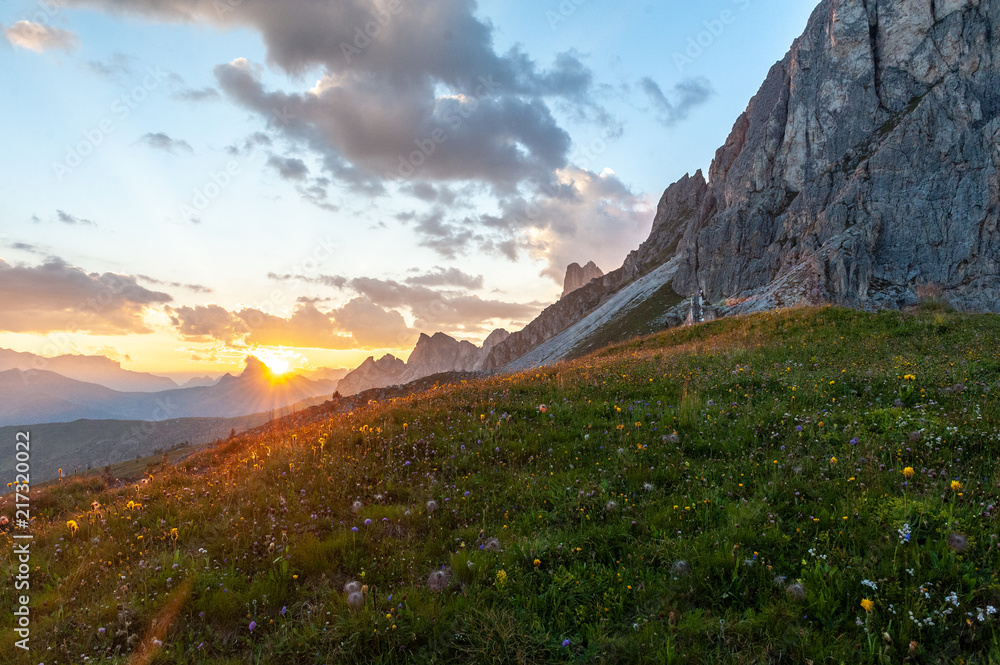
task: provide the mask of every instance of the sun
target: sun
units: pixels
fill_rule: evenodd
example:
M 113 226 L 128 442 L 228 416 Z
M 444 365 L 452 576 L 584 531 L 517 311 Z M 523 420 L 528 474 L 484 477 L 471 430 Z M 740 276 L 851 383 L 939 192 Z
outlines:
M 275 351 L 268 349 L 259 349 L 254 354 L 268 369 L 274 376 L 280 376 L 289 373 L 293 368 L 292 358 L 280 351 Z

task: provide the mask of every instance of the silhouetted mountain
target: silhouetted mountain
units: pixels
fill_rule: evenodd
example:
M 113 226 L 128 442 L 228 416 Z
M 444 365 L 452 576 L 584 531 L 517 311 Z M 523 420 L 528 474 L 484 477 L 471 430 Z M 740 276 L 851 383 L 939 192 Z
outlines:
M 0 414 L 0 426 L 70 421 L 80 419 L 123 419 L 156 421 L 188 417 L 230 417 L 265 412 L 299 402 L 315 396 L 332 393 L 334 384 L 324 381 L 314 381 L 298 376 L 276 376 L 256 358 L 248 358 L 246 368 L 240 376 L 225 375 L 213 386 L 169 390 L 156 393 L 119 392 L 95 384 L 77 381 L 52 372 L 11 370 L 0 372 L 0 403 L 5 404 Z
M 71 379 L 92 383 L 123 392 L 153 392 L 178 388 L 178 384 L 168 378 L 145 373 L 135 372 L 123 369 L 120 363 L 104 356 L 65 355 L 48 358 L 25 352 L 17 352 L 6 349 L 0 349 L 0 371 L 16 369 L 25 371 L 38 370 L 54 372 Z

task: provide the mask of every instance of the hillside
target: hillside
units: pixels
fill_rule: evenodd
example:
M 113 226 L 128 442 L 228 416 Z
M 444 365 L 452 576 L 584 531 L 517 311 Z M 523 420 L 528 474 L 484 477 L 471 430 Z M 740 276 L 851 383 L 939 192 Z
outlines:
M 950 663 L 997 662 L 1000 551 L 996 541 L 1000 440 L 1000 318 L 927 307 L 918 312 L 869 314 L 834 308 L 781 311 L 675 329 L 540 370 L 482 380 L 462 380 L 291 426 L 285 420 L 192 456 L 143 483 L 84 478 L 32 492 L 31 658 L 14 649 L 11 613 L 0 615 L 0 660 L 15 663 L 53 662 L 113 662 L 117 663 L 356 662 Z M 2 605 L 16 607 L 13 579 L 0 590 Z M 10 496 L 0 499 L 3 514 L 13 514 Z

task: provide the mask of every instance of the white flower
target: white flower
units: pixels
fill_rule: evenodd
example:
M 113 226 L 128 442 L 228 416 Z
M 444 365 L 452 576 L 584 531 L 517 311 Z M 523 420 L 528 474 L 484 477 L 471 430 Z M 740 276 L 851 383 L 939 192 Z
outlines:
M 866 580 L 862 580 L 861 584 L 870 588 L 873 590 L 877 590 L 877 586 L 875 582 L 871 581 L 872 580 L 864 579 Z

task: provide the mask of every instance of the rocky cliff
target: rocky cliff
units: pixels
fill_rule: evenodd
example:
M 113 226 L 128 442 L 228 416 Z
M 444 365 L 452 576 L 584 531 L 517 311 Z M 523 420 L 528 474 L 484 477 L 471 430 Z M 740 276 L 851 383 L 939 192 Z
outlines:
M 922 293 L 936 293 L 959 309 L 1000 312 L 1000 179 L 1000 0 L 823 0 L 815 10 L 804 33 L 770 73 L 714 159 L 706 180 L 699 172 L 670 186 L 662 197 L 649 239 L 617 270 L 584 288 L 574 303 L 557 303 L 492 353 L 485 366 L 500 368 L 588 317 L 623 288 L 668 263 L 671 269 L 663 274 L 676 294 L 690 295 L 700 290 L 721 315 L 806 303 L 829 302 L 867 309 L 898 308 L 917 303 Z
M 582 267 L 577 263 L 573 263 L 568 266 L 564 282 L 564 289 L 561 297 L 565 297 L 570 293 L 582 287 L 594 279 L 602 278 L 605 273 L 592 261 Z
M 345 376 L 337 385 L 337 391 L 343 395 L 352 395 L 370 389 L 400 384 L 402 376 L 406 369 L 405 362 L 388 354 L 376 361 L 373 356 L 368 357 L 360 366 Z
M 437 333 L 432 336 L 421 334 L 407 362 L 388 354 L 377 361 L 371 356 L 359 367 L 340 380 L 337 389 L 344 396 L 356 394 L 371 389 L 403 384 L 436 374 L 448 372 L 467 372 L 481 370 L 486 359 L 491 350 L 506 340 L 509 335 L 505 330 L 497 329 L 488 336 L 481 348 L 467 341 L 459 341 L 443 333 Z

